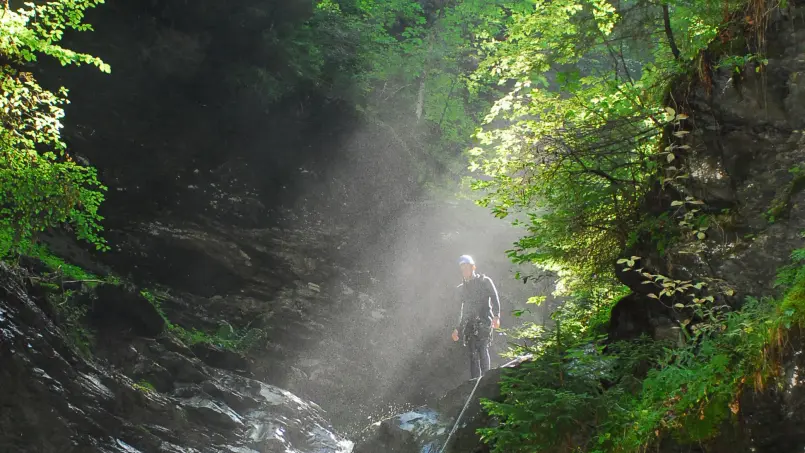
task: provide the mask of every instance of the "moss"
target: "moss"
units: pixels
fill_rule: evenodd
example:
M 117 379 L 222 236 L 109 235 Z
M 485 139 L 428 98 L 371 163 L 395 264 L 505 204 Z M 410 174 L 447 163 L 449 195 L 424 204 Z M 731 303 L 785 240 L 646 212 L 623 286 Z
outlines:
M 52 308 L 56 323 L 61 327 L 69 343 L 73 345 L 80 353 L 86 357 L 91 356 L 95 338 L 94 331 L 87 326 L 85 320 L 88 308 L 77 303 L 75 297 L 75 292 L 70 290 L 64 291 L 59 287 L 45 283 L 39 285 L 47 290 L 45 298 Z
M 229 350 L 245 352 L 256 346 L 261 340 L 265 338 L 265 331 L 257 328 L 252 328 L 234 329 L 227 324 L 223 324 L 217 331 L 211 334 L 195 329 L 195 328 L 188 330 L 180 326 L 168 323 L 168 328 L 171 333 L 181 341 L 189 346 L 201 343 L 205 343 Z
M 781 304 L 781 310 L 786 313 L 792 316 L 794 321 L 801 326 L 805 326 L 805 266 L 797 270 L 794 283 L 786 293 Z
M 786 216 L 790 208 L 791 198 L 796 194 L 805 188 L 805 171 L 798 167 L 794 167 L 789 171 L 795 176 L 787 185 L 780 189 L 771 204 L 765 215 L 767 220 L 772 224 L 777 220 Z
M 166 315 L 161 305 L 161 302 L 167 299 L 167 293 L 163 292 L 159 292 L 155 290 L 141 290 L 140 293 L 156 310 L 165 322 L 169 329 L 174 327 Z
M 140 391 L 144 393 L 155 392 L 156 392 L 156 390 L 154 386 L 149 382 L 145 380 L 140 380 L 140 381 L 134 384 L 133 383 L 133 388 Z

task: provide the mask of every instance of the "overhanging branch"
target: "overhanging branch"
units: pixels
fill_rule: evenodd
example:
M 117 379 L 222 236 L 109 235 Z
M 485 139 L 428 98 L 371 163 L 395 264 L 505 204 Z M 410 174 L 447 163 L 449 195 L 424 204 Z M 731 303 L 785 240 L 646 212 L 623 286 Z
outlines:
M 663 18 L 665 30 L 666 35 L 673 55 L 676 60 L 680 60 L 680 52 L 675 42 L 672 29 L 671 27 L 669 9 L 667 3 L 663 3 L 662 7 L 663 13 Z

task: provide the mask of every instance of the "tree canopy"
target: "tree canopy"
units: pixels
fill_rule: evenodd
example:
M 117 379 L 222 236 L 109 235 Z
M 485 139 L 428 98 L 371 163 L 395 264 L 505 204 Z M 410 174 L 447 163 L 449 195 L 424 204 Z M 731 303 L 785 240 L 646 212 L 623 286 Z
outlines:
M 93 64 L 106 73 L 111 69 L 97 57 L 72 51 L 59 45 L 66 29 L 84 31 L 92 29 L 82 22 L 85 10 L 100 4 L 103 0 L 64 0 L 33 5 L 11 10 L 7 2 L 0 6 L 0 99 L 0 239 L 0 257 L 30 239 L 34 234 L 47 228 L 68 225 L 78 237 L 94 244 L 101 250 L 107 247 L 99 234 L 101 217 L 98 212 L 105 188 L 97 179 L 95 168 L 79 164 L 70 156 L 61 137 L 63 110 L 60 106 L 67 102 L 67 91 L 64 87 L 55 93 L 41 87 L 33 74 L 24 69 L 41 55 L 56 58 L 62 65 L 77 64 Z

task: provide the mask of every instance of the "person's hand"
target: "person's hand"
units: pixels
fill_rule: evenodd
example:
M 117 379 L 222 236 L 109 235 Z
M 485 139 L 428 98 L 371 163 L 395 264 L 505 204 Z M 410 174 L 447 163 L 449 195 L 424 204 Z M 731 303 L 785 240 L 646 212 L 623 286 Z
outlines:
M 458 332 L 457 329 L 454 329 L 451 336 L 453 341 L 456 342 L 459 340 Z
M 493 329 L 497 329 L 500 328 L 500 317 L 494 317 L 492 320 L 492 327 Z

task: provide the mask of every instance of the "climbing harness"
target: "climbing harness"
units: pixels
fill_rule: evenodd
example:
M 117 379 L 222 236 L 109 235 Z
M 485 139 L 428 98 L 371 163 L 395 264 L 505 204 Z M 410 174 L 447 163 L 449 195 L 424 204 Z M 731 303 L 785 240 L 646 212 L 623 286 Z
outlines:
M 458 416 L 455 423 L 448 436 L 439 453 L 443 453 L 456 430 L 461 420 L 461 418 L 466 410 L 482 378 L 483 377 L 479 377 L 464 406 L 462 410 Z
M 443 453 L 447 447 L 459 424 L 464 413 L 469 405 L 480 382 L 483 377 L 479 377 L 464 406 L 462 410 L 459 414 L 454 425 L 449 434 L 445 442 L 442 446 L 438 453 Z M 505 368 L 510 366 L 516 363 L 521 362 L 525 359 L 530 358 L 530 353 L 529 355 L 517 358 L 499 367 L 501 368 Z

